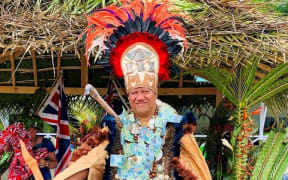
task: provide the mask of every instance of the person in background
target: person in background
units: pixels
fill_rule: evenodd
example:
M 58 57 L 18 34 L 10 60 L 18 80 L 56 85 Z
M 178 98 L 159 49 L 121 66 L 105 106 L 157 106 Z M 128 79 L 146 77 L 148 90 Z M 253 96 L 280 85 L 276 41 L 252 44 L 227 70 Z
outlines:
M 183 129 L 185 129 L 185 132 L 183 133 L 186 133 L 186 131 L 190 133 L 195 133 L 195 132 L 197 128 L 197 120 L 195 116 L 192 112 L 190 112 L 186 113 L 183 117 L 183 120 L 181 120 L 185 122 Z
M 14 155 L 10 164 L 8 180 L 21 179 L 35 179 L 32 175 L 31 171 L 25 162 L 21 153 L 21 149 L 20 145 L 19 140 L 22 140 L 25 144 L 26 148 L 30 154 L 34 156 L 40 168 L 41 173 L 44 179 L 47 180 L 52 179 L 50 172 L 50 168 L 55 168 L 58 164 L 55 153 L 55 148 L 52 142 L 48 139 L 37 135 L 37 132 L 43 129 L 43 121 L 39 117 L 35 116 L 20 115 L 16 115 L 11 118 L 10 123 L 11 125 L 4 130 L 0 132 L 0 155 L 4 152 L 14 152 Z
M 43 122 L 40 118 L 36 117 L 33 117 L 30 124 L 31 124 L 29 128 L 28 127 L 28 131 L 31 137 L 31 143 L 34 157 L 38 162 L 39 167 L 44 179 L 47 180 L 53 179 L 50 172 L 50 169 L 53 169 L 57 167 L 58 162 L 55 154 L 55 150 L 56 150 L 51 140 L 45 137 L 37 135 L 37 134 L 43 127 Z

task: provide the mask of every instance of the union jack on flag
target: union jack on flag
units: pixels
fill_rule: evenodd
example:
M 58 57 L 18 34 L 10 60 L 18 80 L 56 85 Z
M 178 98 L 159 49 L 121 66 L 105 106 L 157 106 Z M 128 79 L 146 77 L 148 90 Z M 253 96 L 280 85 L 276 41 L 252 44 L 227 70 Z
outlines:
M 55 128 L 57 132 L 56 143 L 56 156 L 58 160 L 58 164 L 55 170 L 55 175 L 56 175 L 64 169 L 65 169 L 67 164 L 71 157 L 70 141 L 69 130 L 69 124 L 66 105 L 66 98 L 64 92 L 64 84 L 62 74 L 61 76 L 52 90 L 45 103 L 41 108 L 38 114 L 43 120 Z

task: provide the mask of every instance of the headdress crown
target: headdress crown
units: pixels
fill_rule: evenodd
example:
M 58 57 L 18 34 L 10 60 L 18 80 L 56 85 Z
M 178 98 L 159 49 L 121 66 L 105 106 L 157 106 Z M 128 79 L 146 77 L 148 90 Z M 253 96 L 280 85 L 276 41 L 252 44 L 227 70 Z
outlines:
M 156 91 L 158 79 L 163 80 L 169 79 L 169 71 L 170 59 L 176 56 L 184 47 L 187 42 L 185 36 L 185 31 L 183 27 L 182 28 L 184 15 L 170 12 L 170 8 L 174 7 L 165 0 L 157 0 L 147 1 L 136 0 L 132 1 L 120 1 L 121 7 L 116 3 L 110 5 L 105 8 L 99 9 L 94 12 L 89 16 L 87 16 L 88 25 L 85 30 L 86 44 L 86 56 L 89 57 L 90 52 L 98 46 L 98 51 L 94 58 L 97 59 L 98 55 L 102 53 L 99 63 L 111 65 L 114 73 L 119 77 L 124 76 L 125 84 L 128 91 L 132 88 L 137 87 L 149 87 Z

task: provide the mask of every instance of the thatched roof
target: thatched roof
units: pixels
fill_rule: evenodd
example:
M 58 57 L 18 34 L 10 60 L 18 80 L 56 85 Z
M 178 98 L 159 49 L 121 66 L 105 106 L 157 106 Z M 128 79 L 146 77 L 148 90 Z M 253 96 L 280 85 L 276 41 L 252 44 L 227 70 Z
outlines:
M 59 12 L 54 14 L 46 13 L 35 4 L 31 3 L 28 1 L 15 1 L 1 1 L 0 32 L 0 54 L 4 55 L 11 50 L 17 51 L 20 49 L 24 48 L 24 52 L 34 49 L 38 54 L 42 54 L 54 52 L 58 52 L 62 53 L 73 52 L 79 57 L 79 47 L 83 45 L 78 41 L 79 35 L 85 26 L 84 15 L 71 15 Z M 46 3 L 41 4 L 41 8 L 45 9 L 45 4 Z M 50 3 L 52 2 L 45 2 Z
M 223 68 L 229 68 L 234 67 L 241 63 L 249 62 L 252 56 L 256 56 L 261 58 L 257 77 L 261 78 L 276 65 L 285 62 L 288 54 L 288 18 L 287 14 L 281 14 L 262 3 L 261 6 L 241 1 L 226 0 L 220 1 L 201 1 L 188 2 L 180 1 L 176 3 L 192 17 L 193 22 L 187 22 L 188 31 L 189 33 L 188 37 L 190 44 L 183 60 L 178 60 L 177 64 L 186 71 L 204 67 L 210 64 Z M 38 66 L 39 62 L 44 59 L 41 56 L 53 58 L 60 57 L 64 59 L 78 60 L 84 52 L 80 34 L 86 26 L 85 18 L 84 14 L 94 8 L 100 8 L 101 2 L 95 2 L 91 3 L 73 0 L 61 2 L 62 1 L 37 1 L 5 0 L 0 3 L 0 64 L 2 68 L 6 67 L 2 64 L 7 62 L 6 68 L 10 68 L 9 62 L 11 59 L 11 54 L 21 63 L 24 58 L 31 59 L 35 51 Z M 4 81 L 11 85 L 11 75 L 10 82 Z M 265 7 L 264 14 L 263 9 L 258 8 Z

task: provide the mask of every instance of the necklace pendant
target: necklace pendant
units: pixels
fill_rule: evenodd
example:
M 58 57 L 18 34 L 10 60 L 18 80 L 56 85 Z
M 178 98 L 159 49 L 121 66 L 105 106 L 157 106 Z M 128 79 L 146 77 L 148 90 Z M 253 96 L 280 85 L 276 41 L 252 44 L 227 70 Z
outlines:
M 134 138 L 135 143 L 138 143 L 138 135 L 136 134 L 135 133 Z
M 140 134 L 141 128 L 138 124 L 134 123 L 133 125 L 132 123 L 131 130 L 131 134 L 136 135 Z

